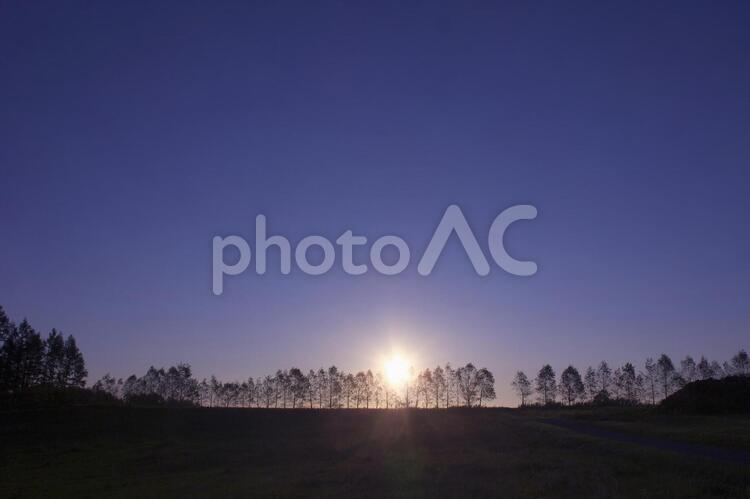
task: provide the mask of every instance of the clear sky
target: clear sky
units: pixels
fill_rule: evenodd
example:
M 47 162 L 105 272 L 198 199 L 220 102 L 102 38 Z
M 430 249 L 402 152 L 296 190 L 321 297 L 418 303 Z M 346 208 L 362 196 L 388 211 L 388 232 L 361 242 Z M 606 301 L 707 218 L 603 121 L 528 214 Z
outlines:
M 500 403 L 514 403 L 508 383 L 517 368 L 532 374 L 549 361 L 558 372 L 571 363 L 582 369 L 603 359 L 617 365 L 666 352 L 676 359 L 688 354 L 726 360 L 750 339 L 750 239 L 747 220 L 750 197 L 750 10 L 746 2 L 623 2 L 615 4 L 440 2 L 274 2 L 209 4 L 205 2 L 0 2 L 0 303 L 16 322 L 25 316 L 44 333 L 54 326 L 77 337 L 93 380 L 108 371 L 118 377 L 185 360 L 199 375 L 241 379 L 296 365 L 304 369 L 333 364 L 350 371 L 374 366 L 396 344 L 420 367 L 471 361 L 495 372 Z M 296 240 L 317 233 L 334 240 L 348 228 L 373 240 L 384 234 L 398 234 L 410 244 L 413 263 L 399 276 L 348 276 L 338 269 L 317 278 L 298 271 L 282 277 L 274 256 L 264 277 L 251 272 L 228 278 L 222 297 L 211 293 L 211 240 L 214 235 L 240 234 L 252 242 L 256 214 L 268 216 L 269 231 Z M 454 239 L 429 277 L 419 276 L 415 265 L 447 205 L 461 206 L 488 257 L 486 235 L 492 219 L 506 207 L 523 202 L 538 207 L 538 219 L 513 225 L 505 238 L 513 255 L 538 262 L 539 272 L 531 278 L 513 277 L 494 266 L 488 277 L 478 277 Z

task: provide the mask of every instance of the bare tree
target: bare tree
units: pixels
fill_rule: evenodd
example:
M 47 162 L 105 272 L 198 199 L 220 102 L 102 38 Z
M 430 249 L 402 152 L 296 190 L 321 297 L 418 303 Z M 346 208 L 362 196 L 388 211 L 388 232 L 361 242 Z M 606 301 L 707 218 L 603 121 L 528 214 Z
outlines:
M 369 368 L 365 374 L 363 391 L 364 390 L 365 407 L 369 409 L 370 405 L 370 401 L 372 397 L 375 383 L 375 378 L 371 370 Z
M 96 381 L 92 387 L 93 391 L 106 393 L 115 397 L 119 397 L 120 395 L 118 389 L 117 380 L 108 373 L 106 373 L 103 377 Z
M 306 399 L 309 388 L 309 380 L 302 372 L 299 368 L 294 367 L 289 370 L 288 378 L 289 390 L 292 401 L 292 408 L 296 408 L 298 400 L 301 404 Z
M 326 393 L 326 389 L 328 385 L 327 377 L 327 373 L 325 369 L 319 368 L 316 376 L 317 380 L 317 384 L 316 388 L 318 401 L 318 407 L 322 409 L 325 407 Z
M 408 370 L 408 376 L 404 384 L 404 399 L 405 407 L 408 408 L 410 407 L 410 395 L 414 396 L 412 392 L 414 388 L 412 384 L 415 380 L 415 374 L 414 367 L 410 366 Z
M 329 398 L 328 403 L 328 408 L 333 408 L 338 407 L 340 394 L 342 389 L 341 376 L 335 365 L 328 368 L 328 394 Z
M 639 381 L 634 366 L 628 362 L 620 368 L 616 369 L 614 377 L 614 384 L 616 388 L 616 394 L 617 398 L 633 403 L 637 402 L 639 397 Z
M 583 380 L 586 392 L 586 396 L 589 401 L 593 401 L 599 391 L 599 386 L 597 378 L 596 372 L 593 368 L 589 366 L 586 371 Z
M 656 397 L 658 382 L 658 369 L 652 358 L 648 357 L 646 360 L 644 366 L 645 371 L 642 374 L 647 393 L 650 395 L 651 404 L 656 405 Z
M 420 392 L 422 396 L 423 404 L 424 407 L 427 408 L 433 391 L 432 386 L 434 382 L 432 372 L 429 368 L 424 370 L 421 374 L 420 387 Z
M 610 387 L 611 381 L 611 376 L 612 372 L 606 361 L 602 361 L 599 365 L 597 369 L 596 374 L 598 386 L 598 390 L 597 395 L 603 393 L 609 396 Z
M 527 398 L 533 393 L 531 383 L 526 374 L 518 370 L 511 384 L 514 390 L 521 400 L 521 406 L 525 406 Z
M 262 395 L 265 407 L 269 408 L 273 405 L 277 404 L 278 397 L 275 379 L 268 374 L 263 380 L 262 385 Z
M 675 382 L 675 368 L 670 358 L 666 354 L 662 354 L 657 362 L 657 369 L 658 377 L 664 398 L 668 397 Z
M 698 376 L 696 364 L 693 358 L 689 354 L 680 362 L 680 376 L 684 383 L 685 384 L 691 383 L 691 382 L 696 380 Z
M 355 375 L 353 382 L 352 390 L 356 408 L 360 408 L 360 406 L 363 402 L 364 398 L 364 393 L 366 381 L 366 376 L 364 372 L 360 371 Z
M 318 392 L 319 384 L 318 377 L 316 371 L 309 369 L 307 376 L 308 384 L 307 397 L 306 401 L 310 409 L 313 409 L 315 401 L 318 400 Z
M 452 394 L 456 393 L 457 389 L 456 374 L 455 370 L 451 366 L 449 362 L 445 367 L 445 377 L 446 381 L 445 398 L 445 408 L 451 407 L 451 402 L 454 400 L 458 400 Z
M 457 374 L 458 385 L 461 397 L 464 403 L 467 407 L 471 407 L 479 395 L 479 382 L 477 369 L 470 362 L 467 365 L 458 369 Z
M 568 405 L 572 405 L 576 400 L 582 397 L 585 391 L 584 385 L 579 372 L 573 365 L 569 366 L 562 372 L 561 377 L 560 388 L 563 395 L 567 401 Z
M 354 376 L 351 374 L 344 374 L 342 381 L 342 394 L 344 398 L 345 402 L 345 406 L 347 409 L 350 408 L 350 402 L 355 388 L 356 382 Z
M 381 407 L 381 405 L 383 402 L 385 394 L 385 384 L 382 373 L 378 372 L 375 376 L 374 380 L 373 389 L 373 393 L 375 404 L 376 409 Z
M 721 379 L 727 375 L 727 373 L 725 369 L 719 364 L 719 362 L 714 360 L 710 364 L 714 379 Z
M 434 407 L 439 409 L 443 394 L 446 389 L 446 382 L 445 375 L 443 370 L 439 365 L 434 369 L 433 374 L 432 396 L 434 399 Z
M 483 401 L 490 400 L 494 400 L 496 397 L 494 386 L 495 381 L 494 376 L 487 368 L 480 368 L 477 374 L 478 380 L 479 402 L 479 406 L 482 406 Z
M 549 403 L 554 402 L 555 398 L 556 387 L 555 372 L 549 364 L 545 364 L 540 370 L 535 381 L 536 389 L 541 402 L 545 405 Z
M 707 359 L 703 356 L 701 356 L 696 368 L 698 378 L 703 380 L 710 379 L 714 378 L 714 373 L 712 369 L 711 365 Z

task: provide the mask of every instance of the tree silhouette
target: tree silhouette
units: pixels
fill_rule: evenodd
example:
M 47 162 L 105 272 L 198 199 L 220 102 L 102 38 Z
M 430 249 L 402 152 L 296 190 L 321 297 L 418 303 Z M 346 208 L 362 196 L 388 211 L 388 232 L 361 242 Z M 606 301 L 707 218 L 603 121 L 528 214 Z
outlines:
M 456 401 L 457 397 L 454 395 L 457 391 L 457 383 L 456 374 L 455 370 L 451 366 L 449 362 L 445 367 L 445 378 L 446 382 L 445 395 L 445 408 L 451 407 L 452 401 Z
M 658 382 L 658 369 L 652 358 L 649 357 L 645 360 L 643 377 L 646 391 L 650 396 L 651 404 L 656 405 L 656 397 Z
M 363 392 L 365 404 L 365 408 L 369 409 L 371 399 L 373 395 L 374 386 L 375 382 L 375 377 L 370 369 L 368 369 L 365 374 L 363 382 Z
M 275 375 L 236 381 L 221 382 L 215 376 L 197 382 L 188 363 L 165 368 L 150 367 L 142 377 L 131 375 L 124 381 L 106 374 L 91 387 L 93 391 L 134 403 L 186 403 L 212 407 L 321 408 L 353 408 L 360 409 L 405 407 L 430 408 L 484 405 L 496 397 L 493 374 L 486 368 L 477 369 L 471 362 L 455 370 L 448 364 L 418 371 L 411 367 L 406 381 L 399 391 L 384 380 L 382 373 L 364 370 L 355 374 L 342 372 L 335 366 L 304 372 L 297 367 L 277 370 Z M 544 365 L 532 383 L 522 371 L 517 372 L 511 384 L 524 406 L 535 388 L 541 404 L 553 403 L 558 392 L 568 405 L 583 401 L 601 403 L 612 402 L 633 404 L 645 401 L 655 404 L 659 397 L 666 398 L 675 390 L 696 380 L 750 375 L 750 360 L 745 350 L 740 350 L 723 365 L 702 356 L 697 364 L 689 354 L 680 363 L 678 372 L 668 355 L 662 354 L 656 362 L 648 358 L 641 373 L 629 362 L 612 371 L 606 361 L 600 362 L 596 370 L 588 367 L 583 378 L 572 364 L 562 371 L 558 385 L 553 368 L 548 364 Z M 66 337 L 54 328 L 44 341 L 25 318 L 17 327 L 0 306 L 0 394 L 22 393 L 38 385 L 56 388 L 84 388 L 87 375 L 84 359 L 72 335 Z
M 746 351 L 744 349 L 739 351 L 736 355 L 732 357 L 731 362 L 732 370 L 733 374 L 741 376 L 745 376 L 750 374 L 750 360 Z
M 43 383 L 54 386 L 65 386 L 66 382 L 65 359 L 65 341 L 63 336 L 56 329 L 52 329 L 44 345 L 44 362 Z
M 76 343 L 75 339 L 71 334 L 65 341 L 64 346 L 63 365 L 66 383 L 66 386 L 82 387 L 85 386 L 85 380 L 88 375 L 83 356 L 79 350 Z
M 384 385 L 384 379 L 382 373 L 377 372 L 375 375 L 373 394 L 375 401 L 375 407 L 380 408 L 385 401 L 386 389 Z
M 494 384 L 495 382 L 493 374 L 486 368 L 480 368 L 477 374 L 478 380 L 479 402 L 479 406 L 482 406 L 483 401 L 489 400 L 493 400 L 497 397 L 494 388 Z
M 289 391 L 292 398 L 292 408 L 296 408 L 298 402 L 301 403 L 305 400 L 309 386 L 309 381 L 299 368 L 294 367 L 289 370 L 288 376 L 289 382 Z
M 353 375 L 349 373 L 343 375 L 342 384 L 342 395 L 344 399 L 346 408 L 349 409 L 351 400 L 355 387 L 355 379 Z
M 583 380 L 584 385 L 585 389 L 585 396 L 588 401 L 593 401 L 599 391 L 599 386 L 597 378 L 596 372 L 590 365 L 586 371 Z
M 30 325 L 25 318 L 19 326 L 15 334 L 11 340 L 15 348 L 12 349 L 13 354 L 11 358 L 17 377 L 16 385 L 19 390 L 24 390 L 40 382 L 43 374 L 43 366 L 44 344 L 39 335 Z
M 15 330 L 15 326 L 6 314 L 2 306 L 0 306 L 0 390 L 5 391 L 10 390 L 12 385 L 11 380 L 13 375 L 9 357 L 10 354 L 8 345 Z
M 341 391 L 341 377 L 336 366 L 331 366 L 328 370 L 328 387 L 329 401 L 328 408 L 334 408 L 338 406 L 338 402 Z
M 657 372 L 662 391 L 664 398 L 668 397 L 674 384 L 675 368 L 670 358 L 666 354 L 662 354 L 657 362 Z
M 438 366 L 434 369 L 432 376 L 433 381 L 432 390 L 432 397 L 434 401 L 434 407 L 439 409 L 446 387 L 446 382 L 445 373 L 442 367 Z
M 636 403 L 639 399 L 643 384 L 643 379 L 636 374 L 635 367 L 629 362 L 615 371 L 614 382 L 616 389 L 616 397 L 631 403 Z
M 576 368 L 570 365 L 562 372 L 561 377 L 560 388 L 563 395 L 567 401 L 568 405 L 572 405 L 575 401 L 584 395 L 585 389 L 580 374 Z
M 703 380 L 712 379 L 715 374 L 713 370 L 712 366 L 707 359 L 703 356 L 701 356 L 700 360 L 697 365 L 697 371 L 699 378 Z
M 540 370 L 535 381 L 535 387 L 541 402 L 545 405 L 549 403 L 554 402 L 555 398 L 556 386 L 555 372 L 549 364 L 545 364 Z
M 611 375 L 612 373 L 610 368 L 606 361 L 602 361 L 599 365 L 596 372 L 596 377 L 598 386 L 598 390 L 596 395 L 605 394 L 608 398 L 609 394 L 611 381 Z
M 359 371 L 354 377 L 353 382 L 353 390 L 354 404 L 356 408 L 360 408 L 360 406 L 364 404 L 364 393 L 366 381 L 366 376 L 363 371 Z
M 527 398 L 533 393 L 532 385 L 525 373 L 518 370 L 511 384 L 513 388 L 516 393 L 521 399 L 521 406 L 525 406 Z
M 693 358 L 689 354 L 680 362 L 680 377 L 684 384 L 686 384 L 696 380 L 698 376 L 696 364 Z
M 0 391 L 8 393 L 19 393 L 24 392 L 37 385 L 43 385 L 57 389 L 63 389 L 69 387 L 84 387 L 87 374 L 83 357 L 76 345 L 75 339 L 72 335 L 67 338 L 55 329 L 51 331 L 47 339 L 43 340 L 39 333 L 25 319 L 16 327 L 9 319 L 4 310 L 0 306 Z
M 477 369 L 470 362 L 467 365 L 458 369 L 457 372 L 458 384 L 461 397 L 467 407 L 471 407 L 477 399 L 479 394 L 479 377 Z

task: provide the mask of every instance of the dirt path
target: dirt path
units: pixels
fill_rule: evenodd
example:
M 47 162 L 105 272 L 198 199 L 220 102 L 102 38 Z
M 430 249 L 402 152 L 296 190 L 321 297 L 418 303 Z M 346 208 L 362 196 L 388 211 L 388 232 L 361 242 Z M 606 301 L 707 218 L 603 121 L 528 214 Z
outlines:
M 710 459 L 742 464 L 750 464 L 750 452 L 714 447 L 700 444 L 686 443 L 661 438 L 649 437 L 610 430 L 598 427 L 586 422 L 555 418 L 540 420 L 544 423 L 550 424 L 579 433 L 603 439 L 648 447 L 660 450 L 673 452 L 688 456 Z

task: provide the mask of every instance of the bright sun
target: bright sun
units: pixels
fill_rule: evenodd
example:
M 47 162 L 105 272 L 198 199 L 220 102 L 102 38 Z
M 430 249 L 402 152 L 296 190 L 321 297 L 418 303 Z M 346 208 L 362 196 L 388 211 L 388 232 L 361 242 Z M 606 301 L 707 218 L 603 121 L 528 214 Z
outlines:
M 397 386 L 401 385 L 408 380 L 409 368 L 407 361 L 402 357 L 398 355 L 395 355 L 385 362 L 384 368 L 387 380 L 392 386 Z

